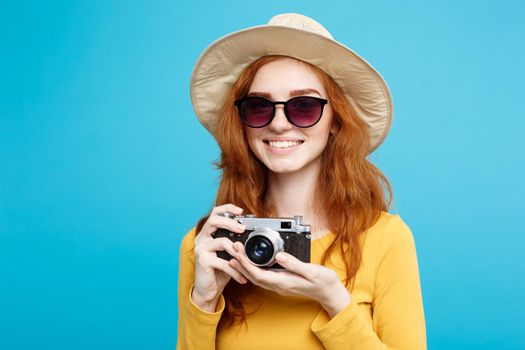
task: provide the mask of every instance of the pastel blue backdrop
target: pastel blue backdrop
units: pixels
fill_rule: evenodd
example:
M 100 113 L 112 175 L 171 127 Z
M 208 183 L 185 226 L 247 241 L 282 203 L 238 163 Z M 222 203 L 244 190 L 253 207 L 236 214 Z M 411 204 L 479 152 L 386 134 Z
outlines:
M 246 27 L 266 23 L 273 14 L 298 11 L 319 20 L 338 39 L 365 57 L 387 79 L 395 99 L 395 119 L 389 137 L 371 159 L 384 171 L 395 189 L 395 209 L 412 229 L 417 247 L 426 317 L 429 349 L 525 349 L 524 316 L 525 296 L 524 152 L 525 8 L 523 1 L 277 1 L 252 2 L 179 0 L 175 1 L 4 1 L 0 5 L 0 349 L 175 349 L 177 329 L 177 299 L 178 251 L 181 238 L 212 206 L 219 173 L 211 166 L 219 152 L 213 140 L 195 119 L 189 97 L 189 80 L 194 63 L 203 49 L 220 36 Z

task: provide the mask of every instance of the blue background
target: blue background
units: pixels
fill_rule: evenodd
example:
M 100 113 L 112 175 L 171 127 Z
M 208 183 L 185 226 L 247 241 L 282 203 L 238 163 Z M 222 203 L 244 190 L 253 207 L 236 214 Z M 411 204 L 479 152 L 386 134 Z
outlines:
M 371 158 L 389 178 L 395 190 L 395 209 L 412 229 L 417 246 L 426 316 L 429 349 L 524 349 L 525 282 L 523 201 L 525 196 L 524 175 L 524 19 L 525 7 L 523 1 L 437 1 L 432 4 L 415 1 L 330 1 L 199 2 L 183 1 L 99 1 L 1 2 L 0 13 L 0 349 L 173 349 L 176 344 L 178 251 L 181 238 L 212 205 L 219 174 L 210 163 L 218 157 L 216 144 L 194 117 L 189 97 L 189 79 L 195 61 L 205 47 L 220 36 L 250 26 L 266 23 L 273 14 L 298 11 L 319 20 L 336 38 L 351 47 L 377 68 L 389 83 L 395 102 L 395 119 L 389 138 Z

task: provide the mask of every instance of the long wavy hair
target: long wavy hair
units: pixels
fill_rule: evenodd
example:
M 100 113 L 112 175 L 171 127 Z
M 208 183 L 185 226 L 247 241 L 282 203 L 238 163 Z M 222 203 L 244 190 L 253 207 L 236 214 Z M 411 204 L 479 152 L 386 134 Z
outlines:
M 317 213 L 326 217 L 330 229 L 337 237 L 323 254 L 321 263 L 325 264 L 329 256 L 337 250 L 342 254 L 346 268 L 345 284 L 349 288 L 353 288 L 353 281 L 361 262 L 361 248 L 358 237 L 377 221 L 382 211 L 388 210 L 392 200 L 392 190 L 388 181 L 381 171 L 367 160 L 370 142 L 367 124 L 359 118 L 338 84 L 327 74 L 311 64 L 305 62 L 321 80 L 326 90 L 334 115 L 335 133 L 330 136 L 322 155 L 322 166 L 314 193 Z M 215 164 L 222 172 L 221 178 L 216 198 L 216 206 L 231 203 L 244 209 L 244 213 L 252 213 L 260 217 L 276 215 L 273 208 L 265 201 L 268 183 L 268 171 L 264 164 L 258 160 L 249 147 L 245 130 L 233 101 L 247 95 L 256 73 L 264 65 L 288 56 L 271 55 L 259 58 L 244 69 L 232 87 L 219 111 L 219 120 L 215 136 L 221 150 L 221 158 Z M 226 307 L 221 319 L 220 327 L 227 327 L 246 320 L 247 312 L 242 302 L 243 297 L 252 286 L 249 282 L 242 286 L 232 279 L 223 292 L 226 302 Z M 198 234 L 210 214 L 199 220 L 196 229 Z

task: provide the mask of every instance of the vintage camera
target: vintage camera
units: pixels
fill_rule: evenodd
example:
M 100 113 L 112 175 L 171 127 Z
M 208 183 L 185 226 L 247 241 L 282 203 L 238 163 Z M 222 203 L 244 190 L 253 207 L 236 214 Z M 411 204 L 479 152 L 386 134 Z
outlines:
M 247 258 L 253 264 L 260 267 L 271 269 L 283 269 L 280 265 L 275 262 L 275 257 L 278 252 L 285 252 L 290 254 L 302 261 L 309 263 L 310 261 L 311 232 L 310 225 L 304 225 L 302 222 L 302 216 L 297 215 L 292 218 L 285 217 L 277 218 L 258 218 L 251 214 L 244 216 L 240 215 L 236 216 L 229 212 L 225 212 L 218 214 L 225 217 L 229 217 L 246 226 L 244 233 L 239 234 L 223 229 L 218 229 L 214 234 L 214 238 L 223 237 L 229 238 L 233 242 L 239 241 L 244 245 Z M 217 256 L 226 260 L 232 259 L 232 256 L 225 251 L 218 251 Z

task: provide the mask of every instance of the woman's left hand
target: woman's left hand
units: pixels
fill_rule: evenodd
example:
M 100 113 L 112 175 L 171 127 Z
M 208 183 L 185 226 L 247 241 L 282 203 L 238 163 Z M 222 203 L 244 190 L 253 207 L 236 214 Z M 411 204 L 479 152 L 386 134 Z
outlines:
M 233 246 L 237 253 L 230 261 L 230 265 L 237 270 L 255 285 L 270 290 L 274 291 L 282 295 L 293 296 L 303 296 L 317 301 L 329 315 L 332 318 L 347 306 L 351 301 L 351 295 L 333 270 L 324 266 L 310 263 L 304 263 L 290 254 L 279 252 L 276 257 L 277 262 L 286 270 L 277 271 L 273 270 L 259 268 L 248 261 L 244 251 L 244 247 L 240 242 L 236 242 Z

